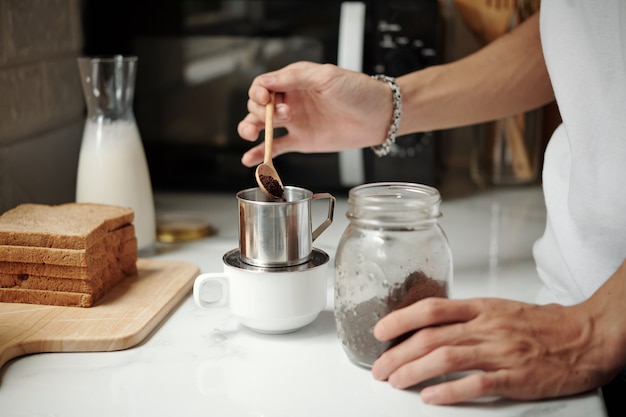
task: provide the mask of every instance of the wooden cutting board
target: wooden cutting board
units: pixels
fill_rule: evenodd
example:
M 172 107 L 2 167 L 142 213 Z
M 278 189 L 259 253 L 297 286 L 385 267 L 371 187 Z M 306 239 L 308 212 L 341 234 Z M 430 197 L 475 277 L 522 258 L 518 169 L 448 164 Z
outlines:
M 123 350 L 134 346 L 144 340 L 177 304 L 188 294 L 199 271 L 197 265 L 176 261 L 153 259 L 139 259 L 137 264 L 138 268 L 138 275 L 127 279 L 115 287 L 93 306 L 88 308 L 48 306 L 11 303 L 0 303 L 0 367 L 13 358 L 32 353 L 52 352 L 107 351 Z

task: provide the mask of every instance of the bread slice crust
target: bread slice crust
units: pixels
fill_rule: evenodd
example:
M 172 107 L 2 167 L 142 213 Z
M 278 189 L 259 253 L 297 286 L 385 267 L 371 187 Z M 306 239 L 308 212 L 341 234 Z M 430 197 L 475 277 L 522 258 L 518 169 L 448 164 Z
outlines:
M 9 262 L 0 262 L 0 275 L 27 276 L 43 276 L 53 278 L 60 278 L 80 280 L 88 280 L 102 272 L 103 266 L 107 262 L 99 263 L 90 263 L 86 266 L 74 266 L 34 263 Z M 127 246 L 128 250 L 125 250 L 117 256 L 116 262 L 120 262 L 123 265 L 129 265 L 136 262 L 137 258 L 136 248 L 133 253 L 133 247 L 136 247 L 136 238 L 135 244 Z
M 91 307 L 96 301 L 93 294 L 85 293 L 66 292 L 58 291 L 30 290 L 10 288 L 0 288 L 0 299 L 4 302 L 21 303 L 45 305 L 65 306 L 70 307 Z

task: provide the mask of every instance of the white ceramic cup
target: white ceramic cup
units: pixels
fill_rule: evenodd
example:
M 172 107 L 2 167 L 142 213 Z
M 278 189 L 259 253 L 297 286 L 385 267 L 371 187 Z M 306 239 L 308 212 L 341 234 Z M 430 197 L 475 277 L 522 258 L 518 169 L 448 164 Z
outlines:
M 257 332 L 273 334 L 286 333 L 297 330 L 313 322 L 326 305 L 327 291 L 327 265 L 330 257 L 322 250 L 314 249 L 308 263 L 290 267 L 266 268 L 251 266 L 241 261 L 239 250 L 235 249 L 225 254 L 223 258 L 223 272 L 200 274 L 195 280 L 193 290 L 194 301 L 200 308 L 209 309 L 227 305 L 233 315 L 240 323 Z

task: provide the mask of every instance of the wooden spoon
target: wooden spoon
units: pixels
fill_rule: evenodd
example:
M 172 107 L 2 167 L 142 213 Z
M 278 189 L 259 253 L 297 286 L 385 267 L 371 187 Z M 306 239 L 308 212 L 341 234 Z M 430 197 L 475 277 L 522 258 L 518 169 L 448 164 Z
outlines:
M 266 106 L 265 135 L 265 145 L 264 162 L 258 165 L 255 174 L 256 180 L 260 188 L 267 197 L 274 199 L 283 199 L 284 188 L 281 180 L 273 165 L 272 156 L 273 132 L 273 121 L 275 102 L 275 93 L 271 92 L 270 101 Z

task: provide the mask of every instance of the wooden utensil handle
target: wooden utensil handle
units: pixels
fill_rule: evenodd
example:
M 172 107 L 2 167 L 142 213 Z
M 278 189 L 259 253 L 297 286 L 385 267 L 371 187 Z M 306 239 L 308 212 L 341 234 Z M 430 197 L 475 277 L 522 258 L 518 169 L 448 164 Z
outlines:
M 266 105 L 265 126 L 265 148 L 264 163 L 272 165 L 272 156 L 273 134 L 273 122 L 275 102 L 275 93 L 271 91 L 270 96 L 270 102 Z

